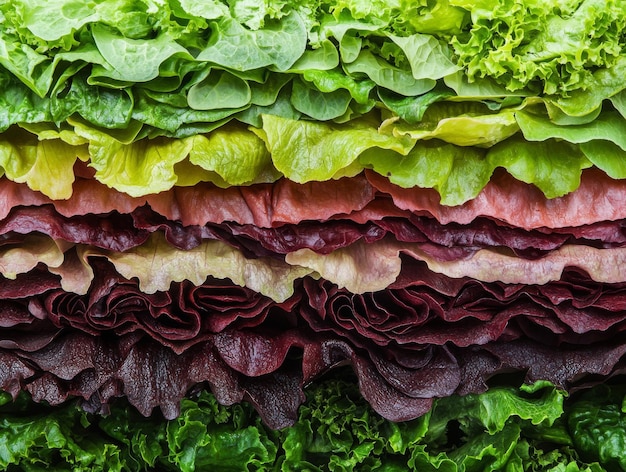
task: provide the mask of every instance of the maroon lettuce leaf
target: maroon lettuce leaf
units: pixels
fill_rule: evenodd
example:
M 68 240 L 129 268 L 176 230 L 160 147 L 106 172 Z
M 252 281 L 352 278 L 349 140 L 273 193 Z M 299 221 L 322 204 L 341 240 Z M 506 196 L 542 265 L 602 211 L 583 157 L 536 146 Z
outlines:
M 1 388 L 15 393 L 20 389 L 27 389 L 35 400 L 58 404 L 71 397 L 81 397 L 90 411 L 106 413 L 109 403 L 124 395 L 143 415 L 149 415 L 158 407 L 166 418 L 178 416 L 180 400 L 187 394 L 205 386 L 212 389 L 221 403 L 228 405 L 247 400 L 257 407 L 267 425 L 276 428 L 287 426 L 295 422 L 298 406 L 304 401 L 305 385 L 332 369 L 351 365 L 357 377 L 362 394 L 382 416 L 395 422 L 415 418 L 427 412 L 433 398 L 456 394 L 485 392 L 491 379 L 501 374 L 517 373 L 530 382 L 543 379 L 569 390 L 590 385 L 625 368 L 626 343 L 617 341 L 586 346 L 563 345 L 557 348 L 532 341 L 495 342 L 468 348 L 432 348 L 425 350 L 412 368 L 401 366 L 386 358 L 383 349 L 376 355 L 353 346 L 341 339 L 308 333 L 304 330 L 259 333 L 253 330 L 242 330 L 230 333 L 221 340 L 237 341 L 231 344 L 206 341 L 178 354 L 148 337 L 134 333 L 122 336 L 92 336 L 72 330 L 64 330 L 37 351 L 0 348 L 0 357 L 8 369 L 0 374 Z M 256 364 L 264 367 L 255 370 L 248 367 Z
M 90 290 L 85 296 L 65 291 L 57 286 L 40 295 L 16 301 L 5 300 L 6 309 L 0 302 L 0 325 L 8 323 L 7 327 L 37 319 L 47 319 L 57 328 L 70 327 L 95 336 L 106 333 L 122 335 L 138 331 L 146 333 L 161 344 L 180 354 L 193 345 L 205 341 L 213 334 L 227 329 L 254 327 L 264 323 L 268 317 L 275 326 L 291 327 L 295 324 L 296 306 L 299 301 L 298 293 L 283 303 L 278 303 L 267 297 L 246 287 L 239 286 L 226 279 L 208 277 L 202 285 L 196 286 L 189 281 L 173 282 L 169 291 L 147 294 L 141 291 L 137 280 L 128 280 L 117 273 L 111 263 L 101 258 L 92 258 L 90 262 L 95 274 Z
M 25 234 L 38 233 L 73 244 L 83 244 L 115 251 L 125 251 L 145 243 L 153 232 L 162 232 L 169 244 L 179 249 L 190 250 L 208 240 L 220 240 L 238 249 L 248 258 L 267 257 L 282 258 L 286 254 L 306 248 L 321 254 L 327 254 L 360 241 L 372 243 L 390 236 L 399 241 L 418 245 L 421 252 L 443 261 L 452 261 L 469 257 L 478 250 L 488 248 L 511 252 L 518 257 L 536 259 L 567 244 L 580 244 L 600 248 L 623 247 L 626 243 L 625 220 L 599 222 L 575 228 L 537 229 L 529 231 L 511 227 L 487 218 L 477 218 L 468 225 L 453 223 L 443 225 L 431 217 L 411 215 L 401 218 L 378 215 L 379 219 L 360 223 L 347 219 L 321 222 L 305 221 L 295 224 L 285 224 L 271 228 L 228 222 L 184 226 L 180 221 L 169 220 L 146 205 L 137 208 L 128 214 L 113 213 L 67 217 L 60 214 L 50 205 L 28 207 L 15 207 L 0 224 L 0 245 L 20 245 Z

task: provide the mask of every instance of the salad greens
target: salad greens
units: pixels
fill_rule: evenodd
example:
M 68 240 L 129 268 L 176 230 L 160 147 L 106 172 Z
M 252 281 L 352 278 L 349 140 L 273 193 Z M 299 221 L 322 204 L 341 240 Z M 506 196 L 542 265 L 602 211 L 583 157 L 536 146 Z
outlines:
M 354 382 L 334 376 L 307 389 L 307 403 L 300 409 L 298 421 L 294 426 L 277 431 L 267 428 L 248 403 L 226 407 L 218 404 L 214 396 L 203 389 L 183 401 L 181 415 L 175 420 L 163 421 L 157 416 L 145 418 L 121 401 L 113 405 L 109 415 L 101 417 L 86 413 L 72 402 L 52 410 L 48 406 L 35 404 L 23 393 L 14 404 L 7 393 L 0 396 L 1 426 L 0 441 L 4 446 L 0 455 L 0 465 L 8 470 L 17 466 L 24 470 L 43 470 L 52 466 L 57 470 L 202 470 L 209 467 L 214 470 L 341 471 L 364 470 L 399 471 L 408 469 L 458 471 L 480 470 L 598 472 L 606 470 L 626 470 L 621 453 L 625 439 L 622 405 L 625 393 L 623 386 L 600 386 L 570 398 L 565 393 L 546 382 L 522 385 L 518 388 L 497 386 L 480 395 L 455 396 L 437 400 L 430 413 L 410 422 L 392 423 L 381 418 L 363 401 Z
M 476 197 L 499 166 L 522 181 L 538 186 L 549 199 L 576 190 L 582 170 L 594 165 L 616 179 L 626 179 L 623 104 L 624 34 L 624 0 L 577 0 L 538 2 L 526 0 L 424 2 L 419 0 L 365 1 L 278 0 L 181 1 L 133 0 L 96 1 L 88 8 L 73 0 L 14 0 L 0 4 L 0 104 L 5 111 L 0 119 L 0 166 L 8 179 L 25 183 L 54 199 L 69 199 L 73 180 L 71 170 L 78 158 L 96 170 L 95 178 L 113 188 L 136 197 L 206 180 L 222 187 L 275 181 L 282 176 L 300 183 L 354 175 L 368 167 L 404 187 L 435 187 L 445 205 L 457 205 Z

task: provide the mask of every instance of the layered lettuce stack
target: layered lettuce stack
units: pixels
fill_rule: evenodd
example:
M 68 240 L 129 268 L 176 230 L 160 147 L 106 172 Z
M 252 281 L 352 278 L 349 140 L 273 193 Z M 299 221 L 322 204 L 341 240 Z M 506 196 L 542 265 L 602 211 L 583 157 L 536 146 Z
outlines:
M 110 439 L 101 446 L 117 457 L 119 469 L 153 467 L 166 446 L 143 446 L 134 427 L 149 421 L 170 445 L 205 436 L 188 425 L 170 434 L 188 411 L 202 411 L 193 426 L 232 421 L 231 444 L 253 425 L 269 460 L 245 462 L 249 468 L 275 466 L 297 471 L 332 445 L 304 458 L 302 425 L 340 416 L 341 392 L 359 402 L 361 424 L 381 424 L 388 441 L 362 450 L 348 441 L 353 468 L 389 450 L 404 456 L 384 467 L 427 466 L 449 470 L 527 470 L 545 442 L 565 447 L 543 462 L 557 470 L 597 470 L 621 464 L 596 431 L 581 442 L 563 407 L 567 395 L 619 400 L 625 362 L 626 250 L 626 52 L 626 4 L 623 0 L 375 1 L 140 0 L 78 1 L 9 0 L 0 4 L 0 216 L 0 364 L 3 410 L 19 419 L 30 410 L 86 425 L 100 423 Z M 25 467 L 30 444 L 16 442 L 17 432 L 5 441 L 19 446 L 0 460 Z M 55 449 L 48 433 L 33 428 L 45 451 Z M 169 455 L 193 471 L 196 455 Z M 346 471 L 350 466 L 331 460 L 314 466 Z M 355 434 L 360 445 L 380 433 L 371 430 Z M 85 457 L 76 451 L 59 453 L 63 459 Z M 135 448 L 132 461 L 116 448 Z M 469 417 L 458 416 L 461 404 L 470 410 Z M 194 447 L 210 457 L 200 438 Z

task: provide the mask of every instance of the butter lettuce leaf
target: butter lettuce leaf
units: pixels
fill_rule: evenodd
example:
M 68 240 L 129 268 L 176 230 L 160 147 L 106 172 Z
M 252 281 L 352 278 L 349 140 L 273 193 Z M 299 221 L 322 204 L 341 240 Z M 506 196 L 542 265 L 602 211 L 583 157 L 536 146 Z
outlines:
M 226 185 L 244 185 L 261 181 L 270 182 L 276 180 L 280 175 L 273 167 L 271 157 L 263 141 L 252 132 L 240 127 L 226 125 L 207 135 L 198 135 L 192 138 L 193 142 L 189 158 L 190 163 L 209 171 L 216 172 L 223 180 Z
M 0 166 L 8 179 L 20 183 L 26 183 L 31 189 L 40 191 L 53 199 L 68 199 L 72 193 L 72 185 L 74 181 L 74 164 L 79 156 L 85 156 L 85 149 L 81 146 L 73 146 L 59 139 L 50 139 L 38 140 L 36 136 L 22 130 L 15 130 L 0 137 Z
M 341 170 L 351 165 L 361 153 L 371 148 L 390 149 L 405 155 L 415 143 L 409 137 L 397 137 L 381 134 L 371 122 L 364 120 L 354 120 L 344 125 L 339 125 L 301 120 L 292 120 L 270 115 L 263 115 L 263 129 L 256 131 L 266 144 L 276 168 L 288 178 L 299 183 L 316 180 L 321 181 L 330 179 Z
M 253 30 L 246 28 L 234 18 L 223 17 L 215 22 L 212 36 L 206 48 L 201 51 L 195 59 L 205 61 L 240 71 L 257 69 L 272 66 L 281 71 L 287 71 L 301 57 L 305 50 L 307 39 L 307 31 L 299 15 L 294 12 L 278 20 L 266 22 L 262 29 Z

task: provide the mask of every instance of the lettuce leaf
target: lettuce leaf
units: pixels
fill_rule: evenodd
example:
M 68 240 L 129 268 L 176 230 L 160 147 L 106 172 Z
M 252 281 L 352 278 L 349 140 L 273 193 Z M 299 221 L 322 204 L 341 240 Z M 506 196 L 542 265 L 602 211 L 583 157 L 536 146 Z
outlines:
M 238 285 L 245 286 L 279 301 L 284 301 L 292 295 L 294 290 L 293 283 L 295 279 L 300 278 L 311 273 L 310 269 L 286 264 L 280 260 L 267 258 L 247 259 L 241 253 L 222 242 L 208 241 L 190 250 L 184 251 L 169 245 L 161 234 L 155 233 L 145 244 L 123 253 L 111 252 L 102 253 L 113 263 L 120 274 L 127 278 L 137 277 L 142 291 L 146 293 L 167 290 L 172 281 L 190 280 L 196 285 L 202 284 L 209 274 L 219 278 L 228 278 Z M 85 249 L 81 254 L 81 259 L 86 261 L 88 256 L 97 256 L 101 252 Z
M 409 138 L 398 138 L 381 134 L 369 121 L 353 121 L 346 125 L 337 125 L 299 120 L 290 120 L 270 115 L 264 115 L 262 130 L 255 130 L 265 141 L 276 168 L 289 179 L 299 183 L 315 180 L 329 180 L 341 170 L 351 165 L 361 153 L 370 148 L 391 149 L 405 155 L 411 148 L 414 142 Z
M 611 70 L 621 57 L 622 51 L 618 32 L 625 27 L 620 2 L 597 0 L 574 0 L 560 3 L 554 2 L 537 3 L 523 0 L 504 0 L 495 5 L 482 1 L 455 0 L 449 4 L 471 11 L 472 22 L 467 29 L 452 39 L 452 46 L 458 58 L 458 64 L 463 68 L 469 79 L 489 77 L 511 91 L 521 91 L 529 89 L 538 94 L 567 96 L 570 92 L 592 90 L 599 85 L 594 72 L 598 70 Z
M 112 405 L 110 415 L 100 418 L 84 412 L 73 402 L 55 409 L 35 404 L 23 394 L 12 404 L 9 394 L 1 394 L 2 436 L 10 446 L 0 458 L 2 467 L 19 466 L 32 469 L 54 465 L 57 470 L 176 470 L 191 471 L 216 466 L 221 470 L 313 470 L 351 471 L 364 469 L 397 472 L 408 469 L 457 471 L 476 470 L 519 470 L 565 472 L 600 472 L 605 469 L 597 462 L 585 462 L 578 457 L 592 455 L 595 447 L 607 451 L 615 445 L 588 433 L 586 418 L 596 409 L 586 410 L 590 398 L 604 398 L 602 388 L 592 389 L 583 400 L 567 398 L 563 392 L 544 382 L 514 388 L 496 387 L 483 394 L 437 400 L 431 413 L 422 418 L 408 422 L 394 423 L 386 421 L 371 411 L 349 379 L 334 376 L 307 389 L 308 401 L 300 410 L 298 420 L 294 426 L 278 431 L 268 429 L 248 404 L 225 407 L 216 401 L 216 397 L 205 390 L 181 402 L 181 415 L 175 420 L 165 422 L 157 415 L 145 419 L 122 402 Z M 602 464 L 608 466 L 617 465 L 620 456 L 603 455 Z M 606 415 L 616 405 L 614 396 L 599 414 Z M 619 428 L 612 428 L 613 434 L 619 434 Z M 568 419 L 573 429 L 567 430 Z

